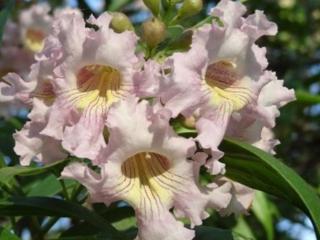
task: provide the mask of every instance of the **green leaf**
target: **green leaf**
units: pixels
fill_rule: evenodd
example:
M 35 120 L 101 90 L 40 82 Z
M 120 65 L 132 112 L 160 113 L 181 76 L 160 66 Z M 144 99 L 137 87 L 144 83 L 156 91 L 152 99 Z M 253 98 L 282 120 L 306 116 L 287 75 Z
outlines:
M 167 35 L 168 39 L 170 39 L 172 41 L 176 39 L 181 36 L 184 31 L 184 27 L 180 25 L 172 25 L 167 28 Z
M 244 216 L 240 216 L 237 220 L 237 224 L 236 225 L 232 230 L 236 233 L 240 234 L 249 238 L 250 239 L 254 240 L 256 239 L 252 231 L 252 230 L 246 221 L 243 217 Z
M 0 185 L 3 184 L 8 185 L 13 180 L 15 176 L 26 176 L 35 175 L 43 173 L 48 172 L 56 168 L 64 166 L 67 162 L 69 160 L 65 160 L 63 161 L 58 161 L 52 164 L 47 165 L 43 167 L 25 167 L 19 166 L 9 167 L 5 167 L 0 169 Z
M 20 238 L 18 237 L 9 230 L 5 228 L 0 226 L 0 239 L 7 240 L 20 240 Z
M 132 1 L 130 0 L 112 0 L 109 6 L 108 5 L 108 10 L 111 11 L 117 11 L 130 2 Z
M 220 229 L 212 227 L 204 226 L 198 226 L 200 227 L 196 227 L 196 236 L 195 240 L 213 240 L 211 239 L 218 240 L 249 240 L 250 238 L 245 237 L 237 233 L 233 232 L 229 230 Z
M 3 10 L 1 11 L 0 12 L 0 48 L 2 43 L 2 38 L 4 31 L 5 26 L 8 19 L 13 9 L 15 0 L 8 0 Z
M 320 102 L 320 96 L 318 95 L 313 95 L 306 91 L 302 90 L 297 90 L 296 93 L 297 101 L 301 103 L 308 104 L 319 104 Z
M 103 218 L 95 213 L 80 205 L 75 203 L 58 199 L 46 197 L 14 197 L 8 200 L 0 202 L 0 216 L 49 216 L 68 217 L 83 220 L 100 230 L 100 231 L 108 233 L 111 238 L 121 240 L 126 240 L 127 238 L 125 235 L 119 232 L 108 222 Z
M 61 192 L 62 191 L 62 187 L 56 176 L 55 176 L 51 174 L 50 175 L 43 177 L 41 177 L 41 179 L 34 181 L 26 186 L 25 188 L 24 186 L 24 192 L 25 192 L 27 196 L 53 196 Z M 67 189 L 73 188 L 76 184 L 76 182 L 71 180 L 65 180 Z
M 274 195 L 284 199 L 300 208 L 302 210 L 310 217 L 314 225 L 318 237 L 320 237 L 320 199 L 312 187 L 305 182 L 301 177 L 290 168 L 277 159 L 263 151 L 248 144 L 234 140 L 225 140 L 221 149 L 225 152 L 225 156 L 223 160 L 227 167 L 226 176 L 236 181 L 251 187 Z
M 266 232 L 267 238 L 269 240 L 273 240 L 274 238 L 273 217 L 276 213 L 276 208 L 274 204 L 268 200 L 266 194 L 260 191 L 256 191 L 255 196 L 252 207 L 252 210 L 254 214 L 259 221 L 263 226 Z

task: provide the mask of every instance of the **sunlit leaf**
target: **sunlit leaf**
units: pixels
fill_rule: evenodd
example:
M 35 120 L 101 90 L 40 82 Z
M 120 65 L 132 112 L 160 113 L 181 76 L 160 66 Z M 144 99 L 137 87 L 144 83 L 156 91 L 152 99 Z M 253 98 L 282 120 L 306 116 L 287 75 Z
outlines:
M 0 226 L 0 239 L 3 240 L 19 240 L 21 239 L 14 234 L 8 229 Z
M 268 240 L 273 240 L 274 238 L 273 217 L 275 214 L 275 207 L 273 203 L 268 200 L 266 194 L 260 191 L 256 191 L 255 196 L 252 207 L 252 210 L 254 214 L 263 226 L 266 232 Z
M 237 233 L 247 237 L 249 239 L 255 240 L 256 239 L 254 235 L 252 230 L 249 225 L 246 221 L 243 216 L 241 216 L 237 219 L 237 223 L 236 225 L 232 230 Z

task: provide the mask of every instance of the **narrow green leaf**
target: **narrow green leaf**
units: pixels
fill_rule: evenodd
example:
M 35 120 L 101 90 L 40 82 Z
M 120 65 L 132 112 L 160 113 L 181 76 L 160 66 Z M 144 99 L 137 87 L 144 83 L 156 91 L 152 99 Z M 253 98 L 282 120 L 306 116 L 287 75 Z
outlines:
M 237 222 L 236 226 L 232 229 L 233 231 L 234 232 L 242 235 L 248 237 L 246 238 L 254 240 L 256 239 L 252 231 L 252 230 L 246 221 L 243 217 L 244 216 L 240 216 L 237 220 Z
M 0 239 L 3 240 L 20 240 L 20 238 L 16 236 L 16 235 L 6 228 L 0 226 Z
M 312 187 L 305 182 L 301 177 L 290 168 L 277 159 L 263 151 L 248 144 L 234 140 L 225 140 L 221 149 L 225 152 L 225 156 L 223 160 L 227 167 L 227 177 L 253 188 L 261 190 L 287 200 L 298 207 L 306 213 L 312 220 L 318 237 L 320 237 L 320 199 Z
M 198 226 L 200 227 L 196 227 L 196 236 L 195 240 L 240 240 L 248 240 L 251 238 L 245 237 L 237 233 L 235 233 L 229 230 L 220 229 L 212 227 L 204 226 Z
M 27 196 L 53 196 L 61 192 L 62 191 L 62 187 L 58 180 L 56 176 L 55 176 L 51 174 L 49 175 L 41 178 L 31 183 L 24 187 L 24 192 L 25 192 Z M 71 180 L 65 180 L 67 189 L 73 188 L 76 184 L 77 183 Z
M 47 165 L 43 167 L 25 167 L 19 166 L 9 167 L 5 167 L 0 169 L 0 184 L 8 184 L 12 181 L 15 176 L 23 176 L 36 175 L 42 173 L 48 172 L 55 168 L 64 166 L 67 162 L 67 160 L 63 160 L 65 161 L 59 161 L 52 164 Z
M 109 6 L 108 5 L 108 10 L 111 11 L 117 11 L 119 10 L 124 6 L 130 2 L 132 1 L 130 0 L 112 0 Z
M 313 95 L 306 91 L 302 90 L 297 90 L 296 93 L 297 101 L 301 103 L 308 104 L 319 104 L 320 102 L 320 96 L 318 95 Z
M 274 238 L 273 217 L 275 214 L 275 207 L 272 202 L 270 202 L 267 198 L 266 194 L 260 191 L 256 191 L 254 201 L 253 200 L 252 210 L 254 214 L 259 221 L 263 226 L 266 232 L 267 238 L 269 240 L 273 240 Z
M 86 221 L 86 222 L 99 229 L 100 231 L 108 233 L 112 239 L 125 240 L 128 238 L 121 233 L 116 230 L 112 225 L 103 218 L 95 213 L 80 205 L 71 202 L 53 198 L 45 197 L 14 197 L 8 200 L 0 202 L 0 216 L 47 216 L 68 217 Z
M 8 19 L 11 13 L 14 6 L 14 0 L 8 0 L 6 3 L 5 7 L 4 9 L 0 11 L 0 48 L 2 43 L 2 38 L 4 31 L 5 26 Z

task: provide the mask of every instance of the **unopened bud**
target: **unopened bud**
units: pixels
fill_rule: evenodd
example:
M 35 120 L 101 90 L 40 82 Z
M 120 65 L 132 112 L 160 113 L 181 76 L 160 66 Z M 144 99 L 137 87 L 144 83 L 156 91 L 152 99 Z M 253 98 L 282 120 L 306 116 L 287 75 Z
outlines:
M 155 18 L 152 19 L 147 21 L 143 23 L 142 27 L 143 31 L 143 39 L 147 44 L 149 47 L 153 48 L 156 46 L 165 39 L 166 35 L 166 27 L 164 23 L 159 20 Z
M 161 8 L 161 0 L 143 0 L 144 3 L 149 9 L 153 14 L 154 16 L 158 16 L 160 12 Z
M 178 12 L 178 17 L 180 18 L 184 18 L 189 17 L 195 15 L 201 11 L 203 7 L 203 1 L 201 0 L 185 0 L 182 5 Z
M 183 122 L 184 125 L 188 128 L 195 128 L 195 126 L 196 120 L 194 116 L 190 116 L 192 117 L 185 118 Z
M 120 12 L 116 12 L 112 13 L 111 27 L 115 32 L 120 33 L 128 30 L 133 31 L 134 29 L 134 28 L 129 18 L 124 14 Z

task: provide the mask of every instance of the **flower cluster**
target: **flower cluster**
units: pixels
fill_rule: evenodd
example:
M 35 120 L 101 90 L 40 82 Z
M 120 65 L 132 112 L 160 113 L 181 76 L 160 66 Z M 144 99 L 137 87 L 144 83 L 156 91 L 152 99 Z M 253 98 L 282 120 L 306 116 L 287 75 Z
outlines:
M 4 79 L 9 84 L 1 86 L 1 99 L 18 99 L 33 106 L 23 129 L 14 135 L 16 143 L 15 151 L 20 157 L 21 165 L 28 165 L 33 160 L 45 164 L 64 159 L 69 155 L 89 159 L 98 171 L 94 171 L 84 163 L 77 162 L 69 164 L 62 172 L 62 177 L 76 179 L 88 189 L 91 201 L 108 204 L 122 199 L 134 208 L 139 228 L 137 240 L 177 240 L 194 238 L 194 231 L 185 227 L 177 218 L 189 218 L 192 227 L 200 224 L 208 215 L 206 208 L 213 208 L 221 214 L 246 213 L 253 199 L 253 190 L 224 177 L 225 167 L 219 160 L 223 155 L 218 147 L 225 136 L 242 140 L 271 153 L 278 141 L 273 138 L 272 130 L 280 107 L 294 99 L 294 92 L 283 86 L 283 81 L 277 79 L 274 73 L 267 70 L 266 49 L 254 44 L 261 36 L 277 34 L 277 26 L 268 20 L 260 10 L 244 18 L 246 10 L 242 4 L 228 0 L 223 0 L 209 13 L 219 19 L 219 23 L 206 24 L 194 30 L 190 47 L 187 51 L 175 53 L 164 60 L 148 59 L 136 51 L 138 38 L 133 31 L 115 32 L 110 26 L 113 16 L 105 12 L 97 18 L 91 16 L 86 23 L 80 13 L 70 11 L 62 14 L 53 21 L 50 35 L 45 38 L 42 49 L 37 55 L 29 75 L 23 78 L 10 72 Z M 197 131 L 195 137 L 186 138 L 177 134 L 172 126 L 172 121 L 180 121 Z M 200 167 L 206 167 L 209 173 L 216 176 L 212 182 L 204 185 L 199 182 Z M 36 48 L 41 45 L 33 42 L 29 48 Z
M 54 10 L 53 15 L 48 15 L 52 8 L 46 3 L 40 3 L 20 12 L 17 23 L 11 20 L 9 20 L 5 27 L 3 37 L 2 45 L 0 49 L 0 78 L 1 78 L 11 71 L 17 73 L 25 78 L 25 86 L 14 91 L 17 95 L 8 94 L 6 89 L 8 85 L 12 85 L 9 75 L 2 80 L 0 80 L 0 90 L 5 97 L 0 97 L 0 116 L 4 117 L 8 117 L 15 114 L 19 109 L 26 107 L 29 108 L 31 105 L 25 102 L 26 98 L 22 99 L 18 95 L 21 93 L 30 92 L 30 87 L 32 87 L 31 79 L 27 80 L 27 76 L 31 65 L 35 62 L 36 54 L 43 49 L 44 40 L 49 34 L 54 20 L 67 13 L 74 12 L 81 15 L 80 11 L 76 9 L 64 8 Z M 19 86 L 11 86 L 14 88 Z

